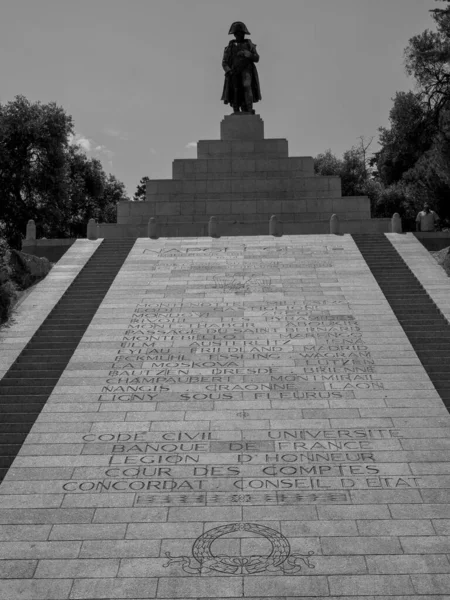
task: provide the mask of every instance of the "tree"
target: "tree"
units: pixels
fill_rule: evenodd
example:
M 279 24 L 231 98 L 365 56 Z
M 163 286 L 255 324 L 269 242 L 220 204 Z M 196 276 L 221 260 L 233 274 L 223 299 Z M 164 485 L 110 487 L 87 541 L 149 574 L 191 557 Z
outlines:
M 360 136 L 360 144 L 354 146 L 343 154 L 343 167 L 341 175 L 342 183 L 342 192 L 343 196 L 358 196 L 366 194 L 366 185 L 369 179 L 368 163 L 367 152 L 371 144 L 372 139 L 367 145 L 365 142 L 364 137 Z
M 116 206 L 118 202 L 129 200 L 124 183 L 118 180 L 113 174 L 104 175 L 103 192 L 101 196 L 101 200 L 99 206 L 97 220 L 101 222 L 110 222 L 108 223 L 116 222 Z
M 450 6 L 444 8 L 433 9 L 429 12 L 431 12 L 440 32 L 446 37 L 446 43 L 444 42 L 442 50 L 442 54 L 437 57 L 445 59 L 450 61 L 450 47 L 448 41 L 450 38 Z M 436 0 L 439 1 L 450 3 L 450 0 Z
M 86 223 L 91 217 L 100 222 L 116 222 L 116 203 L 127 198 L 128 200 L 124 184 L 116 179 L 113 175 L 106 175 L 99 160 L 94 158 L 88 158 L 85 153 L 76 146 L 72 146 L 69 150 L 69 201 L 66 206 L 66 211 L 68 220 L 67 229 L 69 237 L 79 237 L 85 235 Z M 64 234 L 59 232 L 59 236 Z
M 359 136 L 360 143 L 359 146 L 360 153 L 363 164 L 364 170 L 364 175 L 366 179 L 369 179 L 369 169 L 372 165 L 372 159 L 373 158 L 369 157 L 368 151 L 373 143 L 374 136 L 371 136 L 369 141 L 367 143 L 365 136 Z M 370 173 L 373 175 L 373 172 Z
M 342 171 L 343 165 L 342 160 L 338 159 L 332 152 L 331 149 L 327 149 L 324 153 L 318 154 L 314 159 L 314 170 L 316 174 L 323 176 L 340 176 Z
M 360 136 L 360 143 L 344 153 L 342 159 L 337 158 L 329 149 L 315 157 L 314 162 L 315 173 L 324 176 L 340 176 L 342 183 L 342 196 L 356 196 L 365 195 L 365 188 L 370 176 L 369 169 L 369 159 L 367 153 L 372 141 L 372 139 L 367 143 L 364 137 Z
M 403 218 L 410 219 L 427 200 L 436 209 L 444 224 L 450 221 L 450 17 L 450 0 L 440 0 L 448 4 L 445 8 L 433 9 L 431 13 L 436 25 L 436 31 L 427 30 L 411 38 L 404 54 L 406 71 L 415 81 L 415 91 L 397 93 L 390 114 L 390 128 L 380 128 L 380 140 L 381 150 L 375 155 L 380 179 L 385 188 L 377 200 L 377 211 L 382 212 L 383 201 L 387 211 L 392 207 L 392 199 L 396 197 L 397 210 Z
M 44 105 L 38 103 L 31 104 L 24 96 L 17 96 L 14 101 L 0 106 L 0 193 L 2 200 L 0 211 L 0 219 L 5 237 L 14 245 L 18 245 L 27 222 L 31 218 L 40 223 L 44 217 L 62 224 L 64 205 L 68 199 L 66 162 L 69 134 L 73 133 L 73 123 L 71 117 L 65 114 L 64 110 L 53 103 Z
M 390 128 L 379 128 L 380 134 L 379 142 L 381 149 L 377 154 L 377 165 L 381 180 L 385 185 L 389 185 L 400 180 L 407 171 L 413 168 L 421 156 L 430 149 L 434 136 L 437 131 L 433 117 L 422 102 L 419 95 L 410 91 L 397 93 L 394 99 L 394 104 L 389 114 Z
M 430 110 L 435 109 L 436 118 L 440 110 L 448 101 L 448 93 L 450 82 L 450 5 L 443 9 L 435 9 L 430 11 L 435 22 L 437 31 L 426 30 L 420 34 L 411 38 L 405 52 L 405 65 L 407 73 L 415 79 L 420 97 L 427 105 Z
M 18 96 L 12 101 L 0 107 L 0 232 L 13 247 L 19 248 L 29 219 L 35 220 L 39 234 L 48 237 L 77 237 L 85 235 L 86 224 L 89 218 L 111 222 L 115 220 L 115 205 L 117 201 L 127 198 L 123 185 L 112 176 L 107 176 L 98 160 L 88 157 L 79 147 L 70 144 L 70 138 L 74 133 L 73 119 L 54 103 L 44 104 L 38 102 L 32 103 L 22 96 Z
M 146 197 L 146 182 L 150 180 L 151 179 L 147 176 L 143 176 L 145 177 L 142 177 L 138 185 L 135 193 L 133 199 L 135 201 L 145 201 Z

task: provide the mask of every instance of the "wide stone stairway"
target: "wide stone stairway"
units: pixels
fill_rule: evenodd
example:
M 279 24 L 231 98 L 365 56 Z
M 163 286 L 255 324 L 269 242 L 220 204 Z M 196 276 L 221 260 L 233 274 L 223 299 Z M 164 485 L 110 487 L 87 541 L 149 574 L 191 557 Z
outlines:
M 450 402 L 450 281 L 413 235 L 375 235 L 191 238 L 77 241 L 19 307 L 14 323 L 0 331 L 0 453 L 3 481 L 0 487 L 0 600 L 253 599 L 450 599 L 450 419 L 446 407 Z
M 134 244 L 134 240 L 114 242 L 105 240 L 67 290 L 36 332 L 0 382 L 0 413 L 2 417 L 0 425 L 0 480 L 3 478 L 41 410 L 45 404 L 62 374 L 128 253 Z

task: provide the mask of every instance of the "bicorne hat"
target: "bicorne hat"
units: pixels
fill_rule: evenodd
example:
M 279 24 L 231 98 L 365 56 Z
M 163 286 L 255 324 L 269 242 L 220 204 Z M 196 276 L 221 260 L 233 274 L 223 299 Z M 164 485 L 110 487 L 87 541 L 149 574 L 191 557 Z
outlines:
M 245 24 L 242 22 L 236 21 L 238 22 L 233 22 L 231 26 L 229 31 L 229 35 L 235 33 L 236 31 L 241 30 L 246 34 L 250 35 L 250 33 L 247 28 Z

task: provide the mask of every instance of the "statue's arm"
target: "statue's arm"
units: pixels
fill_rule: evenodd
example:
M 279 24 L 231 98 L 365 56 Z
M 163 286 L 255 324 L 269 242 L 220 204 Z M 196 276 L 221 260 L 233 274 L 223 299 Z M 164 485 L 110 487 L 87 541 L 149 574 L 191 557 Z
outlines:
M 254 44 L 249 40 L 249 50 L 251 54 L 251 60 L 256 63 L 259 62 L 260 57 L 256 49 L 256 45 Z
M 229 46 L 226 46 L 223 54 L 222 65 L 222 66 L 225 72 L 226 73 L 230 71 L 231 69 L 229 65 L 229 59 L 230 53 Z

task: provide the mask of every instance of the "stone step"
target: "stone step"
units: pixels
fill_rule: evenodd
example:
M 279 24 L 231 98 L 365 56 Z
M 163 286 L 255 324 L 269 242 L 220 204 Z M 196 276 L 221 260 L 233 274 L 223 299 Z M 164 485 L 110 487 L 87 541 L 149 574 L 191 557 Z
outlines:
M 65 309 L 61 307 L 57 307 L 51 312 L 52 320 L 55 319 L 55 323 L 59 324 L 61 323 L 65 324 L 66 319 L 70 322 L 75 319 L 76 320 L 80 312 L 77 308 L 78 302 L 76 305 Z M 83 316 L 82 319 L 86 319 L 86 324 L 88 325 L 92 319 L 95 313 L 90 308 L 89 320 Z
M 56 359 L 59 363 L 64 356 L 67 362 L 73 353 L 70 347 L 68 348 L 54 348 L 52 349 L 45 347 L 41 349 L 35 349 L 31 348 L 27 345 L 16 360 L 17 363 L 20 363 L 24 361 L 31 359 L 30 358 L 34 359 L 38 358 L 40 360 L 47 362 L 51 362 L 55 360 Z
M 403 293 L 399 291 L 394 291 L 387 289 L 383 289 L 383 292 L 386 297 L 393 300 L 398 300 L 410 303 L 418 303 L 426 301 L 431 299 L 426 292 L 416 291 L 405 289 Z
M 442 314 L 439 309 L 431 307 L 425 307 L 427 308 L 421 307 L 417 308 L 403 307 L 401 310 L 402 311 L 400 317 L 402 318 L 404 317 L 408 319 L 411 318 L 420 318 L 425 316 L 429 316 L 431 318 L 438 318 L 436 317 L 442 318 Z M 397 305 L 396 308 L 398 311 L 401 308 Z
M 428 296 L 427 292 L 426 292 L 422 286 L 416 285 L 405 281 L 404 284 L 401 280 L 387 284 L 384 284 L 382 280 L 378 279 L 379 285 L 383 287 L 383 293 L 388 294 L 403 293 L 411 295 L 412 294 Z
M 17 434 L 25 437 L 28 433 L 31 427 L 29 424 L 17 423 L 0 423 L 0 434 Z M 6 439 L 2 437 L 1 440 Z
M 88 325 L 92 319 L 91 315 L 84 316 L 84 315 L 78 317 L 75 313 L 72 317 L 65 312 L 61 311 L 61 316 L 58 316 L 58 310 L 56 307 L 51 313 L 52 319 L 51 323 L 55 325 L 70 325 L 72 324 L 78 326 L 78 325 L 83 326 Z M 42 324 L 40 328 L 47 326 L 47 324 Z
M 46 401 L 39 403 L 29 403 L 31 404 L 21 402 L 15 403 L 11 403 L 3 404 L 3 399 L 0 395 L 0 415 L 6 419 L 6 416 L 19 413 L 27 413 L 39 414 Z
M 439 372 L 445 369 L 450 363 L 450 352 L 447 356 L 439 357 L 439 356 L 427 359 L 422 357 L 421 361 L 424 366 L 428 372 L 435 372 L 433 371 Z
M 81 339 L 86 331 L 86 327 L 82 329 L 79 328 L 75 329 L 63 328 L 48 328 L 41 330 L 41 329 L 37 332 L 38 340 L 41 341 L 48 340 L 52 341 L 61 338 L 66 340 L 71 339 Z
M 3 459 L 1 464 L 6 466 L 12 463 L 13 458 L 14 458 L 19 450 L 20 450 L 21 444 L 6 444 L 0 443 L 0 455 Z M 11 459 L 8 458 L 11 457 Z
M 422 340 L 426 342 L 428 339 L 433 340 L 438 342 L 441 341 L 446 341 L 450 342 L 450 331 L 437 331 L 419 330 L 421 331 L 415 330 L 408 330 L 407 334 L 410 340 L 414 339 L 415 340 Z
M 60 320 L 54 320 L 52 314 L 52 321 L 42 325 L 38 328 L 37 332 L 42 333 L 52 331 L 62 330 L 63 329 L 67 331 L 84 331 L 89 324 L 92 320 L 92 318 L 86 319 L 82 321 Z
M 19 397 L 23 395 L 35 394 L 40 396 L 45 395 L 49 396 L 53 392 L 54 385 L 13 385 L 9 385 L 7 383 L 3 384 L 0 384 L 0 402 L 3 395 L 8 396 L 14 396 Z
M 6 375 L 3 378 L 0 383 L 7 382 L 11 385 L 11 381 L 25 381 L 28 379 L 34 380 L 51 379 L 59 379 L 61 373 L 61 369 L 46 370 L 42 370 L 38 368 L 29 368 L 26 374 L 21 377 L 17 375 L 16 369 L 10 369 Z
M 58 309 L 73 309 L 80 305 L 84 308 L 91 308 L 93 309 L 104 296 L 92 299 L 87 295 L 83 295 L 81 296 L 76 296 L 64 299 L 58 304 Z
M 446 320 L 437 314 L 436 314 L 435 318 L 429 317 L 431 318 L 425 320 L 417 319 L 398 320 L 404 329 L 413 330 L 417 330 L 426 331 L 431 329 L 429 328 L 438 329 L 446 329 Z
M 389 267 L 387 268 L 385 259 L 384 261 L 374 257 L 372 260 L 363 250 L 366 261 L 370 261 L 370 267 L 372 271 L 380 272 L 383 276 L 387 276 L 393 273 L 404 274 L 406 275 L 412 273 L 408 266 L 404 265 L 400 265 L 395 262 L 395 256 L 392 257 L 389 262 Z
M 445 318 L 437 313 L 434 314 L 434 316 L 424 316 L 421 312 L 417 315 L 413 316 L 401 316 L 397 315 L 397 320 L 403 325 L 401 326 L 416 324 L 420 326 L 425 326 L 439 323 L 439 324 L 443 325 L 447 322 Z
M 71 350 L 74 346 L 74 342 L 70 341 L 59 341 L 61 342 L 53 341 L 49 342 L 45 341 L 41 341 L 38 337 L 38 341 L 30 341 L 27 345 L 27 349 L 34 350 Z
M 377 273 L 377 281 L 381 284 L 386 287 L 399 286 L 403 284 L 412 287 L 419 289 L 423 289 L 423 286 L 419 282 L 411 281 L 411 274 L 392 273 L 387 277 L 383 271 L 383 275 L 379 275 L 374 269 L 370 269 L 373 274 Z
M 413 325 L 408 326 L 406 325 L 402 325 L 405 332 L 409 335 L 420 335 L 429 333 L 428 337 L 433 336 L 434 333 L 442 331 L 442 324 L 436 324 L 434 325 L 430 325 L 419 327 L 421 326 Z
M 105 296 L 104 292 L 100 292 L 96 291 L 96 286 L 93 285 L 92 287 L 85 287 L 78 289 L 80 290 L 75 291 L 70 295 L 70 299 L 72 302 L 77 299 L 84 301 L 88 299 L 101 299 Z M 61 301 L 61 304 L 64 304 L 69 300 L 66 298 Z
M 9 404 L 16 404 L 20 403 L 29 404 L 36 404 L 40 405 L 45 404 L 48 398 L 45 394 L 43 395 L 33 394 L 27 395 L 21 395 L 19 400 L 17 395 L 8 395 L 1 392 L 0 395 L 0 403 L 4 405 Z
M 395 304 L 397 308 L 400 304 L 400 307 L 405 306 L 405 310 L 408 310 L 410 308 L 417 308 L 427 306 L 431 307 L 435 306 L 435 305 L 431 298 L 426 294 L 420 296 L 412 294 L 409 297 L 407 302 L 397 295 L 397 296 L 394 295 L 391 299 L 391 304 Z
M 25 441 L 26 435 L 25 433 L 1 433 L 2 437 L 2 440 L 3 444 L 10 444 L 14 445 L 17 444 L 21 444 Z M 0 465 L 1 467 L 8 466 L 10 466 L 5 464 L 4 464 L 2 460 L 0 458 Z
M 31 427 L 35 422 L 40 413 L 42 407 L 38 407 L 37 411 L 31 412 L 22 412 L 6 413 L 2 413 L 2 419 L 9 423 L 22 423 L 27 424 Z M 1 438 L 0 443 L 1 445 Z
M 441 385 L 446 385 L 449 389 L 450 392 L 450 376 L 448 372 L 447 371 L 443 371 L 431 370 L 427 367 L 427 371 L 429 374 L 435 386 L 437 383 Z
M 10 368 L 12 373 L 18 374 L 29 369 L 34 373 L 39 369 L 48 369 L 56 371 L 64 371 L 71 357 L 71 354 L 66 354 L 55 351 L 41 351 L 39 350 L 35 352 L 27 351 L 28 353 L 17 359 Z
M 34 402 L 38 403 L 45 402 L 47 397 L 47 394 L 40 394 L 31 392 L 30 394 L 22 394 L 20 397 L 20 402 L 30 403 Z M 0 393 L 0 401 L 5 403 L 12 402 L 18 402 L 17 394 L 10 395 L 3 392 L 3 389 Z M 7 425 L 7 423 L 3 423 L 3 425 Z
M 404 288 L 413 290 L 424 291 L 424 287 L 415 282 L 411 282 L 410 277 L 402 277 L 396 276 L 394 281 L 392 274 L 389 278 L 377 277 L 377 280 L 379 284 L 383 285 L 383 289 L 387 289 L 391 290 L 400 289 Z M 371 272 L 374 273 L 374 271 Z
M 439 358 L 445 358 L 450 357 L 450 344 L 444 345 L 441 344 L 441 349 L 432 346 L 438 346 L 439 344 L 432 345 L 428 342 L 427 344 L 417 351 L 417 355 L 422 359 L 427 360 L 433 360 L 434 357 Z

